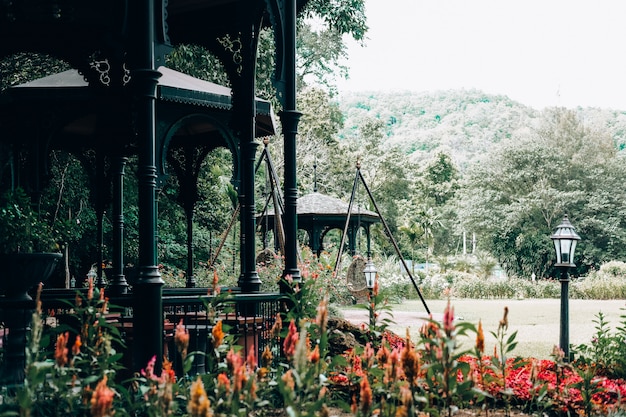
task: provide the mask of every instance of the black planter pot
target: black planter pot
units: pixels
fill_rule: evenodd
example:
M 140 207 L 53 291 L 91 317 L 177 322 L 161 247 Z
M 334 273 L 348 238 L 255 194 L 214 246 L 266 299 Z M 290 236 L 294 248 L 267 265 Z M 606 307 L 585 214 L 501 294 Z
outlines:
M 29 324 L 32 318 L 32 309 L 26 305 L 33 300 L 27 291 L 39 283 L 48 280 L 62 256 L 60 253 L 15 253 L 13 254 L 0 254 L 0 264 L 3 268 L 0 277 L 0 290 L 5 294 L 3 302 L 7 303 L 4 308 L 4 321 L 6 326 L 4 338 L 5 346 L 4 361 L 0 370 L 0 383 L 7 385 L 21 384 L 24 379 L 25 373 L 25 348 L 30 330 Z
M 10 254 L 0 254 L 0 264 L 3 270 L 0 277 L 0 288 L 4 293 L 7 299 L 14 301 L 28 301 L 32 299 L 28 293 L 29 290 L 40 282 L 44 282 L 48 280 L 53 272 L 58 262 L 63 256 L 59 253 L 14 253 Z

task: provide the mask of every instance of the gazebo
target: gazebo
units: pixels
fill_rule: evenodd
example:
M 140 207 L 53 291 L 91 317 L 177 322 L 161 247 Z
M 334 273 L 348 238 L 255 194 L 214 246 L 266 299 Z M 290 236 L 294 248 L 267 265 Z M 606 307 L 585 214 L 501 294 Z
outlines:
M 297 203 L 297 213 L 298 229 L 303 230 L 307 233 L 309 247 L 319 257 L 324 248 L 324 239 L 327 233 L 336 229 L 347 232 L 348 253 L 354 256 L 357 251 L 357 242 L 358 232 L 361 228 L 365 231 L 367 243 L 367 254 L 370 254 L 370 227 L 380 221 L 380 216 L 376 213 L 358 206 L 350 208 L 350 205 L 342 200 L 316 191 L 298 198 Z M 274 230 L 276 226 L 274 209 L 270 209 L 265 213 L 259 214 L 258 224 L 264 235 Z
M 275 39 L 275 82 L 281 106 L 280 118 L 285 145 L 284 215 L 285 237 L 285 274 L 300 279 L 297 261 L 295 141 L 299 117 L 296 106 L 295 51 L 296 14 L 307 0 L 189 0 L 83 1 L 43 2 L 35 0 L 19 0 L 0 4 L 0 58 L 19 52 L 45 53 L 67 62 L 76 71 L 56 75 L 52 78 L 14 88 L 6 99 L 16 119 L 2 119 L 0 141 L 10 148 L 23 185 L 35 194 L 43 184 L 42 177 L 50 149 L 61 149 L 74 153 L 86 166 L 94 166 L 92 190 L 107 182 L 113 184 L 111 200 L 116 217 L 116 232 L 113 244 L 114 288 L 131 308 L 134 327 L 133 368 L 138 369 L 155 355 L 158 369 L 162 363 L 164 322 L 153 318 L 163 316 L 163 281 L 159 273 L 156 246 L 158 212 L 156 194 L 169 150 L 175 148 L 196 158 L 216 146 L 227 146 L 233 153 L 241 214 L 240 265 L 239 289 L 242 294 L 258 294 L 261 284 L 255 264 L 255 225 L 254 168 L 258 137 L 273 131 L 269 106 L 255 97 L 256 56 L 260 29 L 271 26 Z M 121 255 L 123 240 L 123 205 L 121 190 L 125 159 L 130 155 L 137 156 L 139 231 L 138 276 L 131 294 L 126 294 Z M 225 68 L 231 84 L 229 91 L 174 72 L 164 67 L 166 55 L 178 44 L 196 44 L 204 47 L 218 57 Z M 22 135 L 10 121 L 19 120 L 27 112 L 26 101 L 33 109 L 46 110 L 45 119 L 35 113 L 33 129 L 37 133 Z M 180 163 L 177 174 L 187 178 L 188 189 L 181 190 L 189 206 L 194 203 L 193 166 Z M 46 83 L 57 80 L 61 85 L 46 90 L 51 94 L 60 94 L 55 105 L 51 97 L 27 97 L 46 89 Z M 14 348 L 5 360 L 23 361 Z M 108 201 L 102 194 L 96 206 L 100 211 Z M 10 344 L 24 343 L 11 336 Z M 85 81 L 79 86 L 78 73 Z M 24 334 L 16 329 L 10 335 Z

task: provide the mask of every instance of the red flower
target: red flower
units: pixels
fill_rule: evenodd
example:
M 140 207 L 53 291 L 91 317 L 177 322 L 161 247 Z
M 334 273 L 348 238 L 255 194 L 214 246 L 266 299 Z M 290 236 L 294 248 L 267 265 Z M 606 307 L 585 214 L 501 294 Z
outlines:
M 284 341 L 283 346 L 284 352 L 286 357 L 289 358 L 293 357 L 297 344 L 299 337 L 295 323 L 296 322 L 292 319 L 289 326 L 289 331 L 287 336 Z
M 68 362 L 68 353 L 67 342 L 69 337 L 69 333 L 65 332 L 60 334 L 57 338 L 55 352 L 55 358 L 56 364 L 60 367 L 65 366 Z

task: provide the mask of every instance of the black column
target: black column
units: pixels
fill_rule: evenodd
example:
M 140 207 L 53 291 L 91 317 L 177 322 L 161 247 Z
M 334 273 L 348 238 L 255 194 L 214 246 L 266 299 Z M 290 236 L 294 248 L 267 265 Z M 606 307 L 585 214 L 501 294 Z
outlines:
M 246 1 L 242 1 L 238 10 L 240 35 L 243 45 L 243 59 L 239 77 L 233 83 L 233 109 L 240 146 L 240 179 L 239 200 L 241 209 L 240 216 L 241 229 L 240 234 L 240 256 L 241 272 L 238 284 L 243 293 L 258 292 L 262 283 L 256 270 L 256 229 L 255 206 L 255 176 L 256 154 L 258 144 L 255 140 L 255 127 L 256 105 L 255 99 L 256 81 L 256 58 L 258 35 L 257 10 L 249 6 Z
M 285 269 L 282 276 L 290 275 L 296 283 L 302 280 L 297 263 L 298 244 L 297 239 L 297 190 L 296 147 L 297 127 L 301 114 L 296 109 L 296 0 L 285 0 L 284 45 L 285 65 L 285 88 L 284 109 L 280 115 L 284 138 L 284 158 L 285 162 L 284 175 L 284 187 L 285 209 L 284 215 L 285 237 Z
M 135 40 L 133 55 L 135 65 L 132 66 L 131 79 L 136 109 L 136 126 L 138 138 L 138 198 L 139 220 L 139 241 L 138 278 L 133 288 L 134 298 L 134 316 L 133 367 L 137 370 L 145 367 L 149 360 L 156 355 L 155 372 L 160 373 L 163 356 L 163 340 L 162 281 L 157 265 L 157 236 L 156 195 L 157 182 L 156 157 L 156 96 L 158 79 L 161 74 L 155 70 L 155 0 L 137 0 L 129 3 L 133 13 L 131 21 L 135 23 L 131 39 Z

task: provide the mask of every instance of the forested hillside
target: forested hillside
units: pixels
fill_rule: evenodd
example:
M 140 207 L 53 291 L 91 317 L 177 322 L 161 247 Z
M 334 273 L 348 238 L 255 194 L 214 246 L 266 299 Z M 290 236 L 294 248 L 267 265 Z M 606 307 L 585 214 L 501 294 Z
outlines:
M 502 96 L 490 95 L 477 90 L 450 90 L 430 93 L 400 92 L 352 92 L 341 95 L 339 107 L 344 117 L 344 125 L 339 134 L 340 141 L 354 139 L 359 133 L 359 128 L 367 118 L 376 118 L 384 123 L 387 146 L 397 146 L 411 156 L 413 162 L 421 161 L 434 151 L 449 153 L 462 171 L 477 157 L 484 154 L 494 144 L 538 129 L 542 112 Z M 584 125 L 594 130 L 607 130 L 613 138 L 618 150 L 626 148 L 626 111 L 590 108 L 575 109 Z
M 402 93 L 374 92 L 345 94 L 336 102 L 345 122 L 336 135 L 343 159 L 348 155 L 359 155 L 365 176 L 375 188 L 374 194 L 382 203 L 384 213 L 391 219 L 408 257 L 425 260 L 432 256 L 457 253 L 460 236 L 467 234 L 477 237 L 477 249 L 491 255 L 510 273 L 522 276 L 548 276 L 552 274 L 553 252 L 550 235 L 565 214 L 569 215 L 583 239 L 577 256 L 578 274 L 596 268 L 603 262 L 623 259 L 626 255 L 626 216 L 625 201 L 626 112 L 609 109 L 585 108 L 570 109 L 558 108 L 534 109 L 503 96 L 490 95 L 476 90 L 455 90 L 430 93 Z

